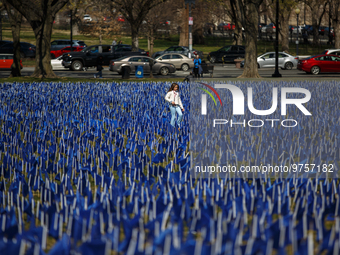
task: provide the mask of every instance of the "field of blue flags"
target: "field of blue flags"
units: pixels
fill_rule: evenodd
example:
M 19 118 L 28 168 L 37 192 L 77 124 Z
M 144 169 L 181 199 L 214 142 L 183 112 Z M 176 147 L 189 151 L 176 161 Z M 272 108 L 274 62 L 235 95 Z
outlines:
M 249 178 L 226 175 L 219 178 L 198 178 L 191 170 L 193 158 L 198 156 L 190 151 L 191 135 L 190 124 L 190 83 L 179 83 L 182 102 L 185 109 L 181 131 L 171 128 L 169 107 L 164 98 L 171 84 L 166 82 L 84 83 L 42 83 L 5 83 L 0 85 L 0 254 L 45 254 L 60 255 L 83 254 L 93 255 L 110 254 L 248 254 L 340 254 L 340 184 L 338 178 L 306 178 L 294 176 L 274 179 L 265 175 L 258 178 Z M 236 156 L 248 152 L 243 148 L 255 141 L 262 147 L 250 148 L 250 156 L 260 160 L 265 156 L 278 163 L 278 155 L 267 150 L 278 141 L 287 154 L 307 155 L 306 151 L 317 152 L 336 167 L 339 163 L 340 119 L 340 100 L 339 85 L 334 82 L 315 82 L 308 85 L 311 90 L 314 86 L 319 99 L 308 106 L 316 113 L 329 114 L 328 123 L 312 119 L 303 134 L 300 127 L 279 133 L 278 137 L 267 132 L 247 132 L 236 129 L 228 134 L 226 150 Z M 273 86 L 272 82 L 258 82 L 259 91 L 267 86 Z M 296 146 L 290 149 L 297 140 L 306 145 L 299 150 Z

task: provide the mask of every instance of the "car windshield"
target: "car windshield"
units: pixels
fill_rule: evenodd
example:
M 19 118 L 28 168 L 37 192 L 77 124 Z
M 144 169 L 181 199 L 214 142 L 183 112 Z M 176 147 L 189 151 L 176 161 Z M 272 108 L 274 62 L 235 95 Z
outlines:
M 82 50 L 81 51 L 81 52 L 85 52 L 90 49 L 91 46 L 87 47 Z
M 304 60 L 308 60 L 313 58 L 317 56 L 315 55 L 313 56 L 312 56 L 302 59 Z
M 225 51 L 226 52 L 230 50 L 231 48 L 231 46 L 227 46 L 222 48 L 218 51 Z

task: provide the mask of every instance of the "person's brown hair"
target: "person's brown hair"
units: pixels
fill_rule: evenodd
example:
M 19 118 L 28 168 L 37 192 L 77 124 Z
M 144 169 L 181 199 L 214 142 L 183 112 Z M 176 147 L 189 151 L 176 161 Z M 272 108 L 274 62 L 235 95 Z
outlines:
M 169 92 L 174 90 L 175 86 L 178 86 L 178 92 L 179 90 L 179 85 L 176 83 L 172 83 L 172 84 L 168 91 Z

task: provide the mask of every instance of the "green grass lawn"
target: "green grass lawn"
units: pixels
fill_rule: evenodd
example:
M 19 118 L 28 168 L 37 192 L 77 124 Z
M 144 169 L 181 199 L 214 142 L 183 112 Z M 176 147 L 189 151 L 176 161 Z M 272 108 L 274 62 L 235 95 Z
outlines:
M 223 46 L 232 44 L 231 38 L 213 37 L 204 37 L 204 44 L 194 44 L 192 48 L 204 52 L 204 58 L 206 58 L 209 53 L 217 50 Z M 179 35 L 173 35 L 169 37 L 163 37 L 155 40 L 154 45 L 154 52 L 164 50 L 169 47 L 174 45 L 178 45 L 179 41 Z M 299 55 L 313 55 L 321 53 L 328 46 L 324 45 L 317 47 L 313 47 L 310 45 L 299 44 Z M 36 44 L 35 37 L 32 29 L 29 24 L 23 22 L 21 32 L 21 41 L 30 42 L 28 43 Z M 266 52 L 275 50 L 273 41 L 259 40 L 257 50 L 259 55 Z M 110 36 L 103 37 L 102 44 L 111 44 L 113 39 L 121 40 L 125 44 L 131 44 L 131 36 L 112 35 Z M 61 39 L 70 39 L 70 34 L 69 30 L 54 29 L 52 35 L 52 40 Z M 88 45 L 99 44 L 99 38 L 89 36 L 79 34 L 81 35 L 74 35 L 72 39 L 83 40 Z M 12 35 L 9 23 L 3 22 L 3 30 L 2 32 L 3 40 L 12 40 Z M 147 38 L 141 36 L 139 40 L 140 48 L 147 50 Z M 32 59 L 23 59 L 23 66 L 34 66 L 36 62 Z M 290 53 L 295 56 L 296 48 L 296 44 L 292 42 L 290 45 Z M 296 41 L 292 38 L 294 42 Z

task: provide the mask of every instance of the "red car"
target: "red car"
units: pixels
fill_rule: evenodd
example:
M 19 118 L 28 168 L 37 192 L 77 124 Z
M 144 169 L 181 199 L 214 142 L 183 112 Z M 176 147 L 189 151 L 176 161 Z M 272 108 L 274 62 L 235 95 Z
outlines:
M 59 50 L 54 50 L 50 51 L 51 55 L 51 58 L 54 59 L 60 56 L 65 53 L 73 51 L 80 51 L 84 49 L 86 47 L 82 46 L 73 46 L 71 51 L 71 46 L 66 46 L 68 47 L 65 47 Z
M 12 68 L 13 62 L 13 54 L 0 54 L 0 70 L 10 70 Z M 20 62 L 21 69 L 23 68 L 22 61 L 21 59 Z
M 299 61 L 297 67 L 298 70 L 301 70 L 306 72 L 307 73 L 311 73 L 316 75 L 320 73 L 325 73 L 329 72 L 331 73 L 340 72 L 340 57 L 336 55 L 327 55 L 323 54 L 323 55 L 312 56 L 308 58 L 300 60 Z

